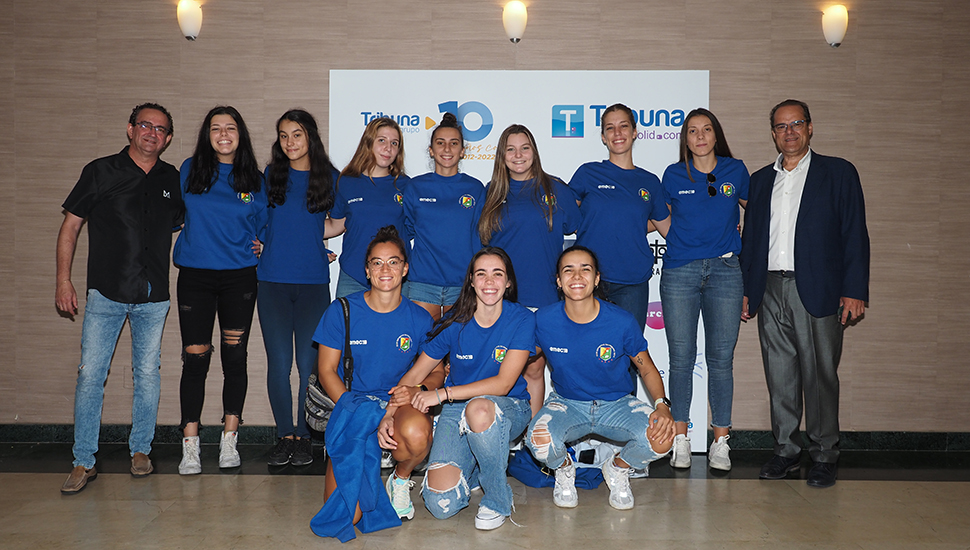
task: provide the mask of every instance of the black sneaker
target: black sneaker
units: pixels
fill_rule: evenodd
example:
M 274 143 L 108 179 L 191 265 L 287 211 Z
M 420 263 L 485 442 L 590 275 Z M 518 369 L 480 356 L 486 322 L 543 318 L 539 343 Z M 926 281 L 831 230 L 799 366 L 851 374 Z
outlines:
M 310 438 L 302 438 L 295 441 L 291 456 L 290 457 L 290 464 L 294 466 L 303 466 L 311 464 L 314 460 L 312 454 L 312 443 Z
M 291 456 L 294 451 L 294 439 L 285 438 L 281 438 L 274 449 L 271 453 L 267 462 L 271 466 L 282 466 L 291 462 Z

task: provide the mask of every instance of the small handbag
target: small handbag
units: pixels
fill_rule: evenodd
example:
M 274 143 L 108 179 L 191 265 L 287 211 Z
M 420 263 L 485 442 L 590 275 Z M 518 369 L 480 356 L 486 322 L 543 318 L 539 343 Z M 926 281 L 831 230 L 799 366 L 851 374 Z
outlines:
M 328 396 L 320 384 L 316 373 L 309 376 L 306 398 L 304 406 L 307 425 L 313 430 L 319 432 L 324 432 L 335 405 L 334 401 Z M 342 357 L 345 388 L 350 391 L 353 378 L 353 359 L 350 346 L 350 327 L 349 304 L 345 297 L 337 298 L 343 309 L 345 328 L 345 342 Z

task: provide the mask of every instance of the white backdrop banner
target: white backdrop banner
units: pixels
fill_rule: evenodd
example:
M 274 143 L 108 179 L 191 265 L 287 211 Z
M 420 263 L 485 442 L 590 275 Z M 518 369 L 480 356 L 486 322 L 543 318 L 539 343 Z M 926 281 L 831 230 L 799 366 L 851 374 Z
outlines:
M 391 117 L 402 126 L 406 171 L 411 177 L 434 169 L 428 153 L 431 131 L 445 112 L 453 112 L 463 127 L 467 151 L 459 169 L 487 183 L 491 177 L 498 138 L 506 127 L 514 123 L 526 125 L 535 135 L 544 170 L 567 181 L 582 163 L 605 159 L 609 154 L 600 137 L 600 115 L 612 103 L 626 103 L 637 116 L 638 135 L 634 150 L 635 164 L 660 176 L 668 165 L 677 161 L 680 134 L 686 113 L 697 107 L 709 107 L 709 71 L 457 71 L 331 70 L 330 75 L 329 152 L 336 167 L 343 167 L 351 159 L 365 125 L 375 117 Z M 651 355 L 667 382 L 668 357 L 659 294 L 660 269 L 666 244 L 656 231 L 648 236 L 657 258 L 650 286 L 651 303 L 646 332 Z M 706 366 L 703 359 L 703 326 L 698 330 L 698 357 L 695 365 L 690 434 L 695 452 L 705 452 L 707 423 Z M 338 265 L 331 264 L 332 286 L 335 291 Z M 340 253 L 340 238 L 331 240 L 330 248 Z M 640 388 L 641 397 L 648 395 Z

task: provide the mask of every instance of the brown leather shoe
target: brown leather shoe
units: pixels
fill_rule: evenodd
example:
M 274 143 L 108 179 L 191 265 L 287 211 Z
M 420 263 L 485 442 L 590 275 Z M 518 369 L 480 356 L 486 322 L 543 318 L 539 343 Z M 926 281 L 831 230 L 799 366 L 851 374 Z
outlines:
M 138 478 L 145 477 L 153 472 L 153 465 L 148 455 L 138 452 L 133 455 L 131 461 L 131 466 L 130 471 L 132 476 Z
M 62 486 L 61 491 L 62 494 L 75 494 L 84 489 L 88 481 L 96 479 L 97 473 L 95 468 L 86 469 L 82 466 L 75 466 L 68 478 Z

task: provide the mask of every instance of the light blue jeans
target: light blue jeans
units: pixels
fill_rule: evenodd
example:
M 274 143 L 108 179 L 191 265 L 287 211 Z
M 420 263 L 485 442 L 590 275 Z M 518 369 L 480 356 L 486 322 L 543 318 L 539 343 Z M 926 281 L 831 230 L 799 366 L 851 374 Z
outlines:
M 649 415 L 653 413 L 654 407 L 628 394 L 615 401 L 599 400 L 588 401 L 567 399 L 552 391 L 528 428 L 525 442 L 535 458 L 552 469 L 557 469 L 564 463 L 567 452 L 567 445 L 591 434 L 618 443 L 627 443 L 618 455 L 622 460 L 636 469 L 646 469 L 649 464 L 665 455 L 655 452 L 650 444 L 646 434 L 649 423 Z M 534 436 L 550 436 L 551 444 L 537 444 L 533 440 Z
M 370 285 L 365 286 L 341 269 L 339 273 L 336 290 L 335 291 L 335 298 L 340 298 L 362 291 L 370 290 Z
M 132 343 L 133 398 L 132 403 L 132 428 L 129 439 L 130 454 L 141 453 L 150 454 L 155 431 L 160 391 L 160 345 L 165 321 L 169 308 L 169 301 L 132 304 L 114 302 L 93 288 L 87 292 L 82 329 L 82 358 L 79 366 L 75 398 L 75 421 L 74 466 L 93 467 L 98 446 L 105 384 L 116 345 L 126 317 L 129 321 Z
M 743 296 L 743 283 L 737 254 L 727 258 L 719 257 L 694 261 L 683 266 L 663 269 L 660 287 L 665 329 L 669 353 L 669 388 L 674 422 L 690 422 L 689 414 L 693 388 L 694 369 L 697 356 L 697 335 L 698 319 L 702 312 L 705 332 L 705 356 L 707 367 L 709 400 L 712 416 L 712 427 L 730 428 L 733 399 L 733 356 L 738 337 Z
M 448 465 L 461 469 L 460 481 L 455 487 L 439 492 L 428 487 L 426 474 L 422 494 L 426 507 L 435 518 L 442 519 L 450 518 L 469 505 L 470 487 L 480 484 L 484 494 L 480 504 L 500 514 L 507 516 L 511 514 L 513 505 L 512 491 L 507 479 L 507 472 L 510 441 L 521 434 L 527 427 L 531 416 L 530 401 L 503 396 L 480 396 L 495 403 L 495 420 L 489 428 L 479 434 L 468 429 L 464 414 L 466 403 L 444 403 L 435 429 L 434 440 L 428 461 L 428 471 Z

